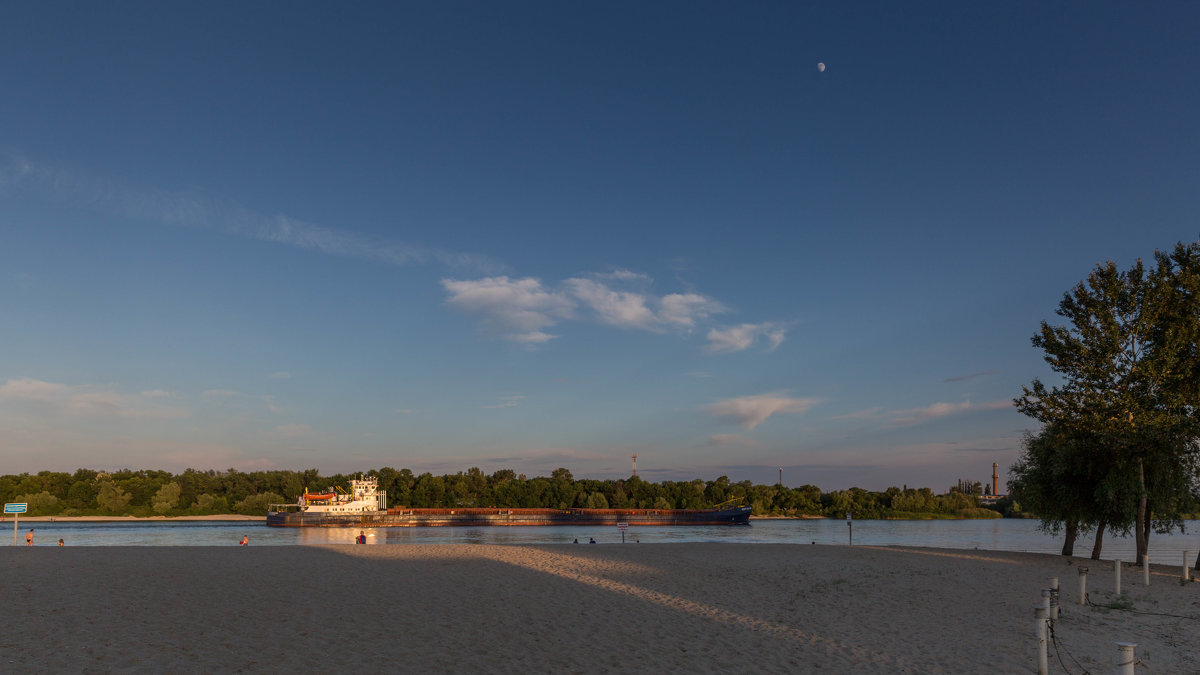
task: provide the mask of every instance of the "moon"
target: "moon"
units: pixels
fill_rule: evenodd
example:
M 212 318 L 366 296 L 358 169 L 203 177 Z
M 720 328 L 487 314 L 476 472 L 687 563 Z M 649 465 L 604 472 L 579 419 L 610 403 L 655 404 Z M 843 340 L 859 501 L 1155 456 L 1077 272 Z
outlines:
M 824 72 L 826 68 L 826 67 L 825 63 L 821 62 L 817 63 L 817 68 L 819 72 Z

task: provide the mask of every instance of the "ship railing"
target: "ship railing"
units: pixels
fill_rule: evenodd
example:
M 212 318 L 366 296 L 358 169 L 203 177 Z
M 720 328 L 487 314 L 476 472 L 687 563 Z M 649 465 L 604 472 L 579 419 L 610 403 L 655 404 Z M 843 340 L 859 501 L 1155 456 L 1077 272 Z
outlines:
M 267 512 L 285 512 L 290 513 L 295 512 L 299 512 L 300 506 L 294 503 L 290 503 L 286 504 L 267 504 Z

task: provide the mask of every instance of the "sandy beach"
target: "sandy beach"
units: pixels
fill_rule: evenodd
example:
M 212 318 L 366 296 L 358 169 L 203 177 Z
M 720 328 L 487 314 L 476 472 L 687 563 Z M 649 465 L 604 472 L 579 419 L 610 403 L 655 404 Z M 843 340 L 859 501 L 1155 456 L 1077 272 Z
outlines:
M 0 669 L 12 672 L 314 672 L 345 671 L 564 673 L 655 671 L 714 673 L 795 672 L 865 673 L 1035 672 L 1032 608 L 1050 576 L 1061 578 L 1063 611 L 1055 629 L 1066 671 L 1051 648 L 1052 672 L 1111 672 L 1117 641 L 1136 642 L 1147 673 L 1195 673 L 1200 656 L 1200 583 L 1180 584 L 1180 566 L 1155 566 L 1151 586 L 1144 586 L 1140 569 L 1124 569 L 1124 594 L 1141 613 L 1076 605 L 1079 565 L 1089 566 L 1088 587 L 1094 604 L 1113 603 L 1113 564 L 1041 554 L 835 546 L 711 544 L 521 546 L 464 545 L 249 547 L 2 547 L 0 586 L 7 610 L 6 628 L 0 634 Z

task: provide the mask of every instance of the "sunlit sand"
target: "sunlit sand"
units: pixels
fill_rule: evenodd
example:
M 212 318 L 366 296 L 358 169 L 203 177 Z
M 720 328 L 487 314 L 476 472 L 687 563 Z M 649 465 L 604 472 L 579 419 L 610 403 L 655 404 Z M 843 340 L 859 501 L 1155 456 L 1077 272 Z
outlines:
M 1096 604 L 1112 602 L 1112 564 L 1034 554 L 869 547 L 713 544 L 559 546 L 424 545 L 277 547 L 3 547 L 0 554 L 6 573 L 0 580 L 11 618 L 0 638 L 1 667 L 22 671 L 250 671 L 399 670 L 409 672 L 836 672 L 923 673 L 977 671 L 1034 672 L 1033 606 L 1052 575 L 1061 578 L 1063 614 L 1055 629 L 1059 646 L 1093 672 L 1110 669 L 1118 641 L 1137 642 L 1139 657 L 1155 672 L 1185 672 L 1200 659 L 1193 620 L 1075 605 L 1078 565 L 1088 565 L 1091 596 Z M 1164 565 L 1146 588 L 1138 570 L 1126 570 L 1123 586 L 1136 609 L 1181 616 L 1200 616 L 1200 583 L 1181 584 Z

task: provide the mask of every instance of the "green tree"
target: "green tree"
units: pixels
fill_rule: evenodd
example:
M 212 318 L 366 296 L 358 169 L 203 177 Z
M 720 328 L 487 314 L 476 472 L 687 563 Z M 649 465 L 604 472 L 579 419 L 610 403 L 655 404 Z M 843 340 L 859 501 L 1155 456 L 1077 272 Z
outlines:
M 161 514 L 165 514 L 178 506 L 182 489 L 178 483 L 174 482 L 163 484 L 151 499 L 151 505 L 154 512 Z
M 97 504 L 101 509 L 114 514 L 123 512 L 133 496 L 119 487 L 109 478 L 99 479 L 97 494 Z
M 1093 486 L 1104 502 L 1082 508 L 1087 526 L 1100 523 L 1098 513 L 1120 518 L 1109 525 L 1135 528 L 1139 560 L 1146 552 L 1152 513 L 1164 528 L 1180 522 L 1177 509 L 1195 480 L 1196 438 L 1195 410 L 1200 402 L 1195 383 L 1180 374 L 1200 372 L 1197 362 L 1195 298 L 1184 297 L 1184 292 L 1197 286 L 1198 244 L 1180 245 L 1170 254 L 1156 253 L 1156 265 L 1148 270 L 1140 260 L 1123 272 L 1111 261 L 1098 265 L 1087 278 L 1065 294 L 1056 311 L 1068 324 L 1052 326 L 1044 321 L 1031 343 L 1044 351 L 1047 364 L 1064 379 L 1062 384 L 1047 387 L 1037 378 L 1014 401 L 1019 411 L 1045 424 L 1057 424 L 1057 432 L 1091 436 L 1098 441 L 1092 451 L 1109 453 L 1102 463 L 1111 471 L 1137 478 L 1131 483 L 1106 475 L 1102 485 Z M 1067 466 L 1070 471 L 1085 472 L 1079 461 L 1072 470 L 1067 461 L 1056 461 L 1031 464 L 1034 469 Z M 1130 519 L 1130 508 L 1110 508 L 1118 504 L 1136 504 Z

